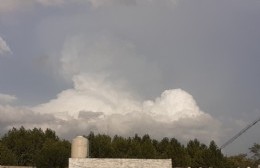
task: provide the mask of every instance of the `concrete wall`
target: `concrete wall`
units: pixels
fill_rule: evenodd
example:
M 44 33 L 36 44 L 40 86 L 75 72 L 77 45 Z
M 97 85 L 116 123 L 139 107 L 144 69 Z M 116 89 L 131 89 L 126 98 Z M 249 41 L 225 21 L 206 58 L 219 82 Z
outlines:
M 171 159 L 104 159 L 84 158 L 70 158 L 69 161 L 69 168 L 172 168 L 172 166 Z

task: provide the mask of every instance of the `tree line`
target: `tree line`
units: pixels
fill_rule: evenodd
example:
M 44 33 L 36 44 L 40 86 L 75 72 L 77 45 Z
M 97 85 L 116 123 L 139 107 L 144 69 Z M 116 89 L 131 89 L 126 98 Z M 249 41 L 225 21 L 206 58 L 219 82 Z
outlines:
M 214 141 L 211 141 L 209 145 L 206 145 L 198 141 L 197 139 L 191 140 L 185 145 L 181 144 L 176 138 L 164 138 L 161 140 L 152 139 L 148 134 L 146 135 L 140 136 L 136 134 L 134 137 L 123 137 L 116 135 L 112 137 L 108 135 L 100 134 L 95 134 L 92 132 L 85 136 L 89 141 L 90 145 L 90 157 L 95 158 L 129 158 L 152 159 L 172 159 L 173 167 L 198 167 L 231 168 L 238 167 L 242 168 L 248 166 L 255 167 L 260 163 L 260 144 L 255 144 L 249 149 L 253 156 L 249 158 L 244 154 L 240 154 L 235 156 L 225 157 Z M 59 138 L 53 130 L 47 128 L 44 132 L 41 128 L 28 129 L 22 128 L 13 128 L 3 135 L 0 140 L 0 165 L 36 166 L 39 168 L 64 168 L 68 166 L 68 158 L 70 157 L 71 149 L 71 144 L 69 141 Z

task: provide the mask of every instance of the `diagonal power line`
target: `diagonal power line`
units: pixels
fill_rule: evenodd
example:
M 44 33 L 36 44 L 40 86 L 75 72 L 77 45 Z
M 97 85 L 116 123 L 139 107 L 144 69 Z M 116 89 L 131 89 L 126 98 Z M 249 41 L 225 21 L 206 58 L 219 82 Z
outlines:
M 260 121 L 260 116 L 259 118 L 255 120 L 251 123 L 248 125 L 243 129 L 239 132 L 233 137 L 224 143 L 220 148 L 221 149 L 225 148 L 225 147 L 234 141 L 245 132 L 253 126 L 259 121 Z

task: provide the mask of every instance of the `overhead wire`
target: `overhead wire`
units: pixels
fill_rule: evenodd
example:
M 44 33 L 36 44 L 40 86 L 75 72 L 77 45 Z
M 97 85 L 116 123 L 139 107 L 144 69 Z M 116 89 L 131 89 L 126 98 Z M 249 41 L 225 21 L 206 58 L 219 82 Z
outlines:
M 244 133 L 258 122 L 260 121 L 260 116 L 259 118 L 255 120 L 244 128 L 234 136 L 224 143 L 220 148 L 221 150 L 230 144 L 234 141 Z

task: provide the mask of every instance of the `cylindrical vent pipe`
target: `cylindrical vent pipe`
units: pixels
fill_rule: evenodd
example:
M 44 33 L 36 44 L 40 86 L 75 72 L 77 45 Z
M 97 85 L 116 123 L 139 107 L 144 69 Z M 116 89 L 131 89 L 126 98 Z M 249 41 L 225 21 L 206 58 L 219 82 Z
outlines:
M 87 139 L 82 136 L 78 136 L 72 140 L 71 154 L 71 158 L 85 158 L 89 156 L 89 151 L 88 147 L 89 143 L 88 144 L 88 139 Z

